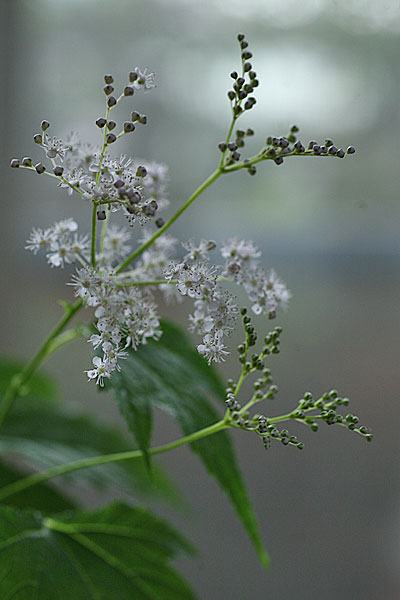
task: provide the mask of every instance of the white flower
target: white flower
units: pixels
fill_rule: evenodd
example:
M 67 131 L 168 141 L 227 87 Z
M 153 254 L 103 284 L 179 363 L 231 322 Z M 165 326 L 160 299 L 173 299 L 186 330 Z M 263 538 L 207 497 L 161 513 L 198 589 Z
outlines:
M 42 137 L 42 147 L 45 149 L 47 157 L 52 159 L 58 156 L 62 159 L 64 159 L 67 148 L 62 140 L 55 137 L 51 137 L 44 133 Z
M 75 287 L 75 295 L 78 297 L 87 299 L 89 306 L 90 304 L 89 299 L 92 297 L 96 298 L 99 288 L 101 281 L 97 275 L 96 276 L 93 269 L 85 267 L 81 269 L 77 269 L 77 274 L 71 277 L 72 281 L 67 285 L 71 285 Z
M 64 234 L 68 234 L 68 233 L 77 231 L 78 227 L 78 225 L 75 220 L 71 218 L 66 218 L 68 219 L 65 219 L 55 223 L 53 227 L 54 235 L 58 237 L 59 236 Z
M 89 381 L 96 378 L 96 383 L 101 386 L 104 386 L 104 377 L 109 378 L 111 377 L 111 374 L 115 367 L 106 361 L 103 361 L 99 356 L 95 356 L 92 361 L 95 368 L 91 370 L 84 370 L 87 374 Z
M 49 228 L 45 230 L 39 229 L 33 229 L 31 235 L 28 239 L 26 243 L 25 249 L 31 250 L 36 255 L 40 249 L 49 249 L 51 241 L 53 237 L 53 230 Z
M 75 254 L 70 244 L 65 242 L 60 242 L 53 240 L 50 246 L 50 252 L 46 255 L 49 264 L 53 267 L 59 267 L 63 268 L 65 263 L 69 264 L 73 262 L 75 258 Z
M 133 86 L 137 89 L 144 89 L 145 92 L 155 87 L 154 80 L 155 76 L 153 72 L 151 73 L 147 73 L 147 66 L 142 72 L 138 66 L 134 70 L 137 76 L 136 80 L 133 82 Z
M 225 346 L 224 346 L 219 338 L 210 334 L 206 334 L 203 339 L 203 343 L 197 346 L 198 352 L 205 357 L 210 365 L 212 361 L 216 362 L 220 362 L 225 360 L 225 356 L 229 354 L 229 352 L 225 350 Z
M 214 322 L 212 317 L 208 314 L 206 314 L 201 310 L 195 310 L 194 314 L 188 317 L 191 324 L 189 327 L 190 330 L 200 334 L 203 334 L 211 332 L 214 326 Z

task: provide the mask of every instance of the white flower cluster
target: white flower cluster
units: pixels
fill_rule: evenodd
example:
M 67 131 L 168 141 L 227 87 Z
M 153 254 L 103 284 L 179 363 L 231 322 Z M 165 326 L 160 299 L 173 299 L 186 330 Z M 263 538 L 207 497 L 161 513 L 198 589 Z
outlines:
M 233 296 L 228 292 L 223 290 L 218 283 L 218 268 L 209 264 L 208 253 L 216 247 L 215 242 L 202 240 L 197 247 L 192 242 L 185 246 L 189 252 L 181 262 L 172 261 L 164 272 L 165 277 L 170 283 L 175 282 L 179 294 L 194 299 L 195 312 L 189 316 L 191 330 L 203 336 L 203 343 L 197 346 L 197 351 L 207 359 L 209 364 L 213 361 L 218 362 L 223 361 L 228 353 L 223 342 L 223 337 L 230 334 L 233 328 L 233 324 L 238 313 L 238 307 L 233 301 Z
M 88 340 L 96 350 L 101 347 L 103 354 L 103 358 L 96 356 L 93 360 L 94 369 L 86 371 L 90 380 L 95 379 L 98 384 L 103 385 L 103 377 L 110 378 L 115 369 L 120 370 L 118 360 L 125 358 L 127 354 L 125 349 L 130 346 L 136 350 L 139 344 L 146 343 L 149 338 L 157 339 L 161 333 L 159 326 L 159 318 L 149 292 L 145 292 L 135 287 L 120 286 L 117 277 L 112 273 L 96 271 L 86 267 L 78 270 L 72 282 L 76 289 L 76 295 L 84 299 L 87 305 L 95 307 L 96 331 Z
M 143 225 L 169 204 L 167 197 L 167 167 L 154 162 L 140 161 L 126 156 L 112 157 L 108 151 L 109 146 L 124 134 L 133 131 L 136 123 L 146 124 L 146 117 L 134 111 L 117 136 L 113 133 L 116 123 L 109 118 L 111 108 L 124 96 L 132 96 L 135 89 L 150 90 L 154 85 L 154 74 L 135 68 L 129 75 L 129 84 L 118 99 L 111 95 L 113 78 L 106 74 L 104 91 L 107 97 L 107 117 L 97 119 L 96 125 L 104 131 L 102 147 L 97 147 L 82 142 L 75 132 L 64 141 L 46 134 L 50 124 L 46 121 L 41 122 L 42 133 L 34 135 L 34 141 L 42 147 L 50 161 L 59 186 L 71 193 L 75 192 L 94 205 L 98 218 L 104 222 L 101 235 L 93 246 L 87 235 L 77 235 L 78 224 L 72 219 L 65 219 L 46 229 L 34 229 L 25 247 L 36 254 L 42 248 L 51 266 L 60 267 L 77 262 L 78 268 L 70 283 L 75 289 L 75 295 L 95 311 L 94 331 L 89 340 L 95 350 L 101 349 L 103 355 L 93 357 L 93 368 L 86 371 L 88 378 L 100 385 L 120 368 L 119 361 L 127 356 L 127 347 L 135 349 L 150 338 L 157 339 L 161 334 L 153 290 L 160 290 L 167 300 L 181 301 L 184 296 L 194 301 L 194 312 L 189 315 L 190 329 L 203 337 L 196 350 L 210 363 L 223 361 L 228 353 L 223 339 L 231 334 L 239 310 L 232 294 L 221 287 L 222 281 L 227 280 L 243 285 L 252 303 L 252 309 L 257 314 L 264 313 L 273 318 L 278 308 L 286 305 L 291 294 L 273 271 L 267 274 L 260 268 L 258 260 L 260 253 L 253 243 L 231 239 L 221 249 L 224 265 L 219 268 L 209 261 L 210 252 L 216 248 L 215 242 L 203 240 L 197 245 L 192 242 L 184 244 L 186 252 L 182 260 L 174 260 L 176 239 L 164 234 L 156 238 L 137 258 L 131 270 L 119 272 L 119 267 L 132 252 L 130 231 L 108 222 L 106 211 L 122 211 L 132 224 L 136 221 Z M 40 162 L 32 167 L 32 158 L 26 157 L 16 165 L 36 170 L 40 174 L 47 170 Z M 145 244 L 155 234 L 146 228 L 139 242 Z M 154 225 L 162 228 L 164 221 L 158 217 Z
M 89 245 L 88 235 L 80 236 L 76 233 L 78 227 L 77 223 L 71 218 L 54 223 L 56 224 L 46 229 L 33 229 L 30 237 L 27 241 L 26 249 L 33 251 L 35 255 L 41 249 L 46 250 L 46 256 L 49 264 L 53 267 L 64 267 L 64 263 L 84 262 L 88 259 Z
M 113 211 L 122 210 L 132 224 L 136 221 L 143 225 L 156 215 L 158 208 L 165 208 L 168 202 L 165 195 L 166 167 L 153 162 L 149 163 L 147 169 L 145 164 L 123 155 L 112 157 L 107 149 L 122 136 L 135 130 L 137 124 L 146 125 L 147 117 L 135 111 L 131 112 L 131 120 L 123 122 L 122 130 L 117 135 L 113 132 L 117 124 L 109 118 L 110 110 L 125 96 L 132 96 L 135 89 L 147 92 L 154 87 L 154 74 L 136 67 L 129 75 L 129 84 L 118 99 L 110 95 L 114 89 L 112 76 L 105 75 L 106 85 L 104 89 L 107 96 L 107 119 L 101 117 L 95 121 L 98 127 L 104 130 L 103 146 L 95 146 L 81 141 L 78 134 L 74 132 L 67 137 L 65 141 L 48 135 L 47 131 L 50 126 L 48 121 L 41 122 L 42 132 L 34 136 L 34 141 L 44 150 L 46 157 L 50 159 L 53 173 L 59 180 L 59 187 L 67 189 L 69 194 L 76 192 L 82 197 L 98 206 L 100 219 L 105 219 L 104 209 L 109 209 Z M 40 175 L 47 170 L 40 162 L 32 167 L 32 159 L 26 157 L 21 165 L 36 170 Z
M 269 318 L 274 318 L 278 308 L 286 308 L 288 302 L 291 296 L 290 292 L 282 281 L 281 281 L 273 269 L 268 274 L 261 268 L 257 259 L 260 255 L 260 251 L 256 248 L 252 242 L 248 242 L 232 238 L 221 248 L 221 253 L 225 261 L 225 266 L 222 275 L 231 278 L 242 285 L 253 303 L 252 308 L 253 312 L 257 315 L 263 313 L 267 314 Z
M 191 243 L 184 246 L 189 252 L 180 262 L 172 261 L 163 273 L 170 283 L 175 282 L 178 293 L 193 299 L 195 307 L 194 313 L 189 315 L 190 329 L 203 336 L 203 343 L 197 346 L 197 351 L 206 358 L 209 364 L 223 361 L 228 353 L 222 339 L 230 334 L 239 311 L 233 296 L 228 292 L 223 290 L 219 282 L 227 279 L 242 284 L 253 304 L 252 309 L 255 314 L 266 313 L 269 318 L 274 318 L 278 307 L 286 307 L 291 294 L 273 270 L 267 275 L 260 267 L 257 259 L 261 254 L 253 243 L 240 240 L 232 239 L 222 246 L 221 253 L 225 261 L 224 267 L 220 268 L 210 265 L 207 254 L 216 247 L 214 242 L 202 240 L 198 247 Z

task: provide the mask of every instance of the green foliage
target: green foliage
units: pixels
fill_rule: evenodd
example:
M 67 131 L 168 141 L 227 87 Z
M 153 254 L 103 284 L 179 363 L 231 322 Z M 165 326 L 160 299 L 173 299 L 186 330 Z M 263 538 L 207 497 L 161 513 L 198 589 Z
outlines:
M 31 600 L 35 598 L 42 600 L 137 600 L 193 600 L 195 596 L 186 583 L 168 562 L 179 552 L 191 552 L 191 547 L 184 539 L 165 523 L 146 511 L 118 503 L 90 512 L 72 512 L 49 519 L 37 512 L 20 511 L 4 506 L 0 508 L 0 597 L 4 600 Z
M 53 487 L 43 484 L 38 485 L 13 495 L 7 499 L 7 503 L 19 508 L 29 508 L 54 512 L 70 509 L 74 507 L 74 502 L 59 492 Z M 24 477 L 24 473 L 18 469 L 14 467 L 0 463 L 0 488 L 4 487 Z
M 159 341 L 150 343 L 129 354 L 122 371 L 114 374 L 108 387 L 113 388 L 122 413 L 127 419 L 129 427 L 135 436 L 139 427 L 145 426 L 150 444 L 151 414 L 148 410 L 149 404 L 156 406 L 172 415 L 179 424 L 186 435 L 193 433 L 218 421 L 219 416 L 208 398 L 215 396 L 224 403 L 224 388 L 213 369 L 207 366 L 203 358 L 198 355 L 181 330 L 173 324 L 163 322 L 163 335 Z M 230 437 L 225 430 L 216 434 L 192 443 L 191 449 L 198 454 L 209 473 L 213 475 L 230 498 L 252 541 L 263 563 L 268 565 L 268 558 L 262 543 L 255 518 L 238 465 Z M 141 406 L 145 406 L 145 410 L 140 415 L 140 421 L 135 422 Z
M 0 456 L 13 456 L 38 469 L 46 469 L 56 465 L 97 455 L 113 453 L 132 449 L 132 445 L 117 430 L 104 425 L 89 416 L 67 410 L 58 402 L 51 402 L 50 385 L 44 375 L 32 377 L 30 390 L 35 393 L 35 397 L 26 396 L 15 404 L 0 430 Z M 162 495 L 176 500 L 179 496 L 171 483 L 159 468 L 155 468 L 152 480 L 149 478 L 143 461 L 139 459 L 116 464 L 110 464 L 74 472 L 68 476 L 73 483 L 85 484 L 109 489 L 113 491 L 121 490 L 132 493 Z M 0 379 L 2 383 L 11 378 L 22 367 L 14 362 L 12 367 L 6 363 L 4 369 L 1 361 L 0 366 Z
M 26 394 L 31 399 L 43 401 L 52 401 L 57 397 L 56 386 L 55 384 L 49 376 L 38 373 L 34 373 L 23 387 L 21 395 L 23 398 Z M 3 396 L 12 378 L 18 374 L 19 374 L 25 365 L 19 361 L 2 356 L 0 359 L 0 398 Z

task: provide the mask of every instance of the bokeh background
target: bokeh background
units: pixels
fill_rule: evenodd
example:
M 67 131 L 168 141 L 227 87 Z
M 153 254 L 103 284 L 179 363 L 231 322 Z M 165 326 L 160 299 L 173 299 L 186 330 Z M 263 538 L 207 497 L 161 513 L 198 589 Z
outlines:
M 147 66 L 156 73 L 157 88 L 146 96 L 135 96 L 135 107 L 148 115 L 149 124 L 127 139 L 124 150 L 132 155 L 164 162 L 169 165 L 172 212 L 214 168 L 219 155 L 215 145 L 225 136 L 230 116 L 226 94 L 230 84 L 229 72 L 239 66 L 237 31 L 246 32 L 261 84 L 257 91 L 258 103 L 241 124 L 255 128 L 254 151 L 268 135 L 284 135 L 293 122 L 301 127 L 301 140 L 333 138 L 338 146 L 356 145 L 357 154 L 344 160 L 290 159 L 280 168 L 271 163 L 261 165 L 254 179 L 242 172 L 219 180 L 174 227 L 173 233 L 183 239 L 204 237 L 219 240 L 234 236 L 252 239 L 262 248 L 266 268 L 273 266 L 294 292 L 289 310 L 277 320 L 283 327 L 282 350 L 271 366 L 281 393 L 270 411 L 287 411 L 306 389 L 318 394 L 333 387 L 352 398 L 352 409 L 376 433 L 372 445 L 346 430 L 322 427 L 318 434 L 297 430 L 306 444 L 303 452 L 276 444 L 266 453 L 256 436 L 237 433 L 235 439 L 240 461 L 273 563 L 271 571 L 263 571 L 228 502 L 187 447 L 161 457 L 189 502 L 184 515 L 168 507 L 159 508 L 198 545 L 199 559 L 178 562 L 200 597 L 210 600 L 295 597 L 301 600 L 400 598 L 400 504 L 398 427 L 400 334 L 400 211 L 399 192 L 400 2 L 364 0 L 254 0 L 250 3 L 239 0 L 113 0 L 3 0 L 1 25 L 3 43 L 1 165 L 1 352 L 28 359 L 60 315 L 56 299 L 72 296 L 65 286 L 67 272 L 49 269 L 43 260 L 23 250 L 32 226 L 45 227 L 57 219 L 75 215 L 85 229 L 90 218 L 88 206 L 56 189 L 52 180 L 7 168 L 11 156 L 41 155 L 31 140 L 43 118 L 48 119 L 59 136 L 78 129 L 93 143 L 99 135 L 92 122 L 103 113 L 102 75 L 111 72 L 122 85 L 133 66 Z M 59 379 L 63 397 L 124 428 L 111 399 L 87 384 L 82 370 L 91 364 L 87 344 L 76 342 L 50 359 L 46 369 Z M 157 421 L 155 443 L 162 443 L 179 435 L 175 426 L 163 414 Z M 236 372 L 235 356 L 222 367 L 225 376 Z M 182 313 L 168 307 L 164 312 L 185 324 Z

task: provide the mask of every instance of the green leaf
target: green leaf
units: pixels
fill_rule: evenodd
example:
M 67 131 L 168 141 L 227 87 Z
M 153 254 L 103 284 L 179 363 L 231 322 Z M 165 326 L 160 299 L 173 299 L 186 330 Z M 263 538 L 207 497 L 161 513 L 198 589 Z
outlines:
M 192 550 L 189 544 L 167 524 L 146 511 L 119 503 L 91 512 L 79 512 L 47 518 L 37 512 L 20 512 L 10 507 L 0 507 L 0 597 L 4 600 L 53 600 L 58 599 L 69 600 L 193 600 L 195 596 L 187 584 L 168 562 L 179 552 Z
M 7 503 L 19 508 L 32 508 L 49 512 L 57 512 L 69 509 L 74 508 L 74 503 L 68 498 L 63 495 L 53 487 L 44 484 L 40 484 L 11 496 L 7 499 Z M 11 467 L 0 462 L 0 488 L 8 485 L 24 477 L 26 474 L 18 469 Z
M 137 396 L 137 402 L 131 402 L 131 394 L 123 387 L 118 389 L 116 396 L 120 411 L 127 423 L 130 430 L 133 434 L 138 446 L 142 450 L 147 467 L 150 472 L 150 456 L 148 451 L 150 444 L 152 428 L 152 410 L 149 398 L 144 389 L 143 393 Z
M 37 469 L 46 469 L 54 466 L 88 457 L 134 449 L 131 443 L 116 429 L 106 426 L 90 416 L 64 408 L 59 402 L 51 401 L 50 384 L 45 376 L 35 375 L 32 379 L 31 392 L 35 394 L 17 400 L 0 430 L 0 456 L 14 456 Z M 134 460 L 116 464 L 110 464 L 75 472 L 67 477 L 75 483 L 83 483 L 116 491 L 120 490 L 141 495 L 156 495 L 165 497 L 174 502 L 182 500 L 170 481 L 157 466 L 153 470 L 153 478 L 149 478 L 144 461 Z M 0 380 L 3 384 L 3 390 L 7 387 L 6 378 L 10 379 L 17 372 L 21 370 L 21 365 L 10 362 L 0 362 Z
M 224 403 L 224 387 L 213 369 L 207 366 L 203 358 L 199 356 L 180 329 L 173 325 L 164 323 L 163 328 L 164 333 L 160 341 L 141 346 L 138 351 L 130 351 L 120 373 L 115 374 L 108 386 L 113 388 L 118 402 L 123 394 L 125 404 L 129 403 L 136 408 L 130 412 L 130 418 L 134 419 L 142 404 L 149 401 L 172 415 L 180 425 L 185 436 L 214 423 L 220 418 L 208 399 L 215 396 Z M 268 566 L 269 560 L 259 533 L 257 524 L 237 462 L 230 436 L 225 430 L 216 434 L 193 443 L 191 447 L 199 456 L 209 472 L 213 475 L 230 498 L 252 541 L 264 565 Z

